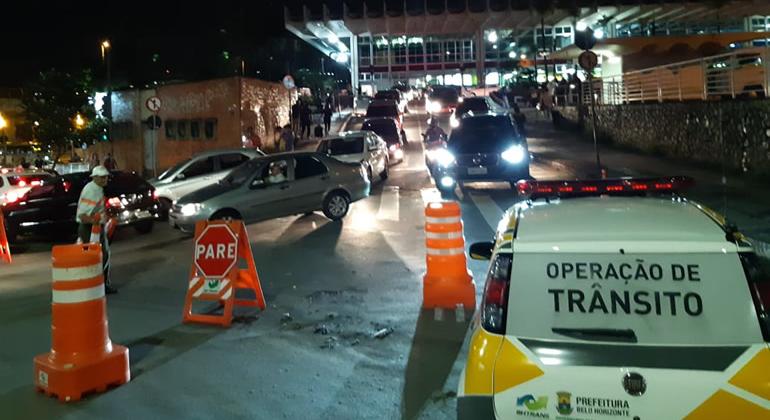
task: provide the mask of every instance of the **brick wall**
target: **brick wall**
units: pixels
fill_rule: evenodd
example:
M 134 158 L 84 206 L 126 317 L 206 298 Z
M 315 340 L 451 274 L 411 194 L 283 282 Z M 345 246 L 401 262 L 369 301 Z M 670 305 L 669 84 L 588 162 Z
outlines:
M 752 175 L 770 176 L 770 100 L 735 100 L 733 101 L 640 104 L 611 106 L 601 106 L 597 108 L 598 134 L 604 140 L 650 153 L 719 166 L 724 161 L 729 169 Z M 564 126 L 571 126 L 579 120 L 578 110 L 574 108 L 565 108 L 557 110 L 568 123 Z M 585 136 L 590 136 L 591 119 L 586 108 L 582 125 Z

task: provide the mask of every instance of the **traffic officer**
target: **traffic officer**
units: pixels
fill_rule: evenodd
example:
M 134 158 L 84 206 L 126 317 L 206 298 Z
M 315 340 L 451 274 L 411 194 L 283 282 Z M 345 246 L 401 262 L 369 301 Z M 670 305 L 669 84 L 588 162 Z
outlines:
M 100 242 L 102 247 L 103 263 L 103 271 L 105 286 L 105 293 L 110 294 L 117 293 L 117 290 L 111 286 L 110 277 L 110 253 L 109 244 L 105 227 L 107 219 L 105 212 L 105 200 L 103 188 L 108 184 L 109 171 L 102 165 L 94 167 L 91 174 L 92 181 L 87 184 L 83 189 L 79 198 L 76 214 L 76 218 L 79 223 L 78 232 L 79 239 L 84 243 L 89 243 L 91 235 L 92 226 L 96 224 L 100 225 Z

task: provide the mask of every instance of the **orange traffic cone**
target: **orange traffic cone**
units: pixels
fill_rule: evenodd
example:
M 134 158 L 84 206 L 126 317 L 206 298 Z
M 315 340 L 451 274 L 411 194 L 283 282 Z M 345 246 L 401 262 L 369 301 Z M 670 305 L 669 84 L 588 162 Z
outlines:
M 0 259 L 10 264 L 12 260 L 11 252 L 9 242 L 7 238 L 4 219 L 2 212 L 0 210 Z
M 466 311 L 475 309 L 475 285 L 466 264 L 465 247 L 460 205 L 456 202 L 436 202 L 428 204 L 425 209 L 426 259 L 426 273 L 424 277 L 423 308 L 435 308 L 456 309 L 458 305 L 462 305 Z
M 52 350 L 48 353 L 36 356 L 33 361 L 34 369 L 34 383 L 37 390 L 49 395 L 55 395 L 62 402 L 79 401 L 86 392 L 104 392 L 108 386 L 124 384 L 130 380 L 128 348 L 113 344 L 109 338 L 102 264 L 101 245 L 95 244 L 57 246 L 53 247 Z

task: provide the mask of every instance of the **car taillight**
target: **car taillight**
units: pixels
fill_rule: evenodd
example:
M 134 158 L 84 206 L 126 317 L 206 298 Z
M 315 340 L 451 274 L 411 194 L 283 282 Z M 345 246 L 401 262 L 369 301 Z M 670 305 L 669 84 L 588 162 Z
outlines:
M 115 207 L 117 208 L 122 207 L 122 204 L 120 199 L 116 197 L 112 197 L 107 200 L 107 206 L 110 207 Z
M 681 192 L 694 185 L 694 179 L 687 177 L 676 176 L 660 178 L 628 178 L 568 181 L 536 181 L 522 180 L 516 183 L 519 195 L 533 199 L 543 197 L 565 197 L 611 195 L 634 195 L 652 193 L 670 193 Z
M 19 180 L 17 184 L 18 187 L 26 187 L 27 185 L 27 184 L 26 180 L 22 179 L 23 180 Z
M 66 181 L 63 182 L 63 187 L 65 192 L 69 192 L 70 189 L 72 184 L 70 182 Z
M 153 190 L 151 191 L 151 195 L 155 201 L 156 200 L 159 198 L 159 194 L 158 194 L 157 190 Z
M 499 334 L 504 334 L 505 332 L 507 309 L 512 261 L 512 254 L 498 254 L 491 263 L 486 282 L 480 310 L 480 316 L 482 327 L 489 332 Z
M 20 198 L 18 194 L 14 192 L 7 192 L 9 193 L 5 194 L 5 199 L 7 203 L 12 203 L 16 202 Z

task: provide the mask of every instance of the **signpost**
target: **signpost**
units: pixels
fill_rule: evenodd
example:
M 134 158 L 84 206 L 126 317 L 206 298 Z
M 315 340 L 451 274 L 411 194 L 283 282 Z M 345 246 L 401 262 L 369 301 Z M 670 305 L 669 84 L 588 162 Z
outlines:
M 291 91 L 296 88 L 295 81 L 291 75 L 288 74 L 283 77 L 282 82 L 283 86 L 287 89 L 288 93 L 288 101 L 289 123 L 292 127 L 293 131 L 295 129 L 293 125 L 292 104 L 292 96 Z M 280 147 L 277 144 L 276 147 Z
M 221 279 L 230 271 L 237 261 L 237 238 L 228 225 L 208 225 L 196 240 L 195 245 L 195 251 L 194 264 L 206 280 L 217 280 Z
M 580 65 L 586 73 L 588 79 L 591 104 L 592 124 L 592 132 L 596 159 L 597 173 L 598 177 L 602 177 L 603 173 L 599 153 L 596 126 L 597 126 L 596 103 L 595 93 L 593 87 L 593 71 L 598 63 L 598 58 L 596 54 L 589 49 L 595 45 L 596 41 L 592 29 L 589 28 L 576 34 L 576 44 L 584 50 L 579 56 L 578 61 Z
M 148 121 L 148 126 L 152 133 L 152 144 L 151 153 L 153 176 L 157 176 L 157 160 L 156 155 L 158 139 L 157 130 L 161 125 L 161 121 L 158 114 L 162 106 L 162 102 L 160 98 L 156 96 L 152 96 L 146 99 L 145 105 L 148 110 L 154 114 Z

